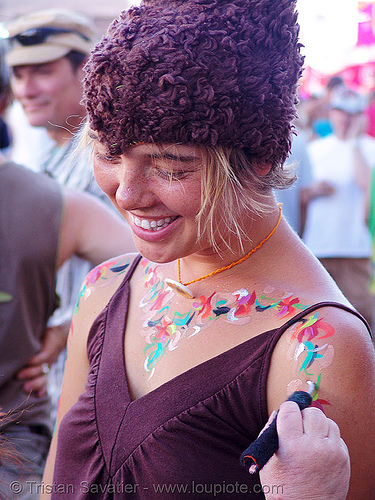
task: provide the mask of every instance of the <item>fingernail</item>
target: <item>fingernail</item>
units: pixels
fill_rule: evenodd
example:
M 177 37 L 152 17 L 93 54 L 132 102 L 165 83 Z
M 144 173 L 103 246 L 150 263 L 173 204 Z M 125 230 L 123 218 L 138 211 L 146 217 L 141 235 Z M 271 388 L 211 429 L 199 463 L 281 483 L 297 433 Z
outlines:
M 276 417 L 277 413 L 274 409 L 270 415 L 269 420 L 270 421 L 271 421 Z

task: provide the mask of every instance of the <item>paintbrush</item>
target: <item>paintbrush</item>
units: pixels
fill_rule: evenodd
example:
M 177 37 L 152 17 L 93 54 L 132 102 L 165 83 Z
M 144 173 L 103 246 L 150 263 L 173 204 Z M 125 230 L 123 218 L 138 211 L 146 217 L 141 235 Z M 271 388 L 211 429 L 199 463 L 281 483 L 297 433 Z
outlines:
M 250 474 L 253 474 L 261 470 L 278 449 L 279 445 L 278 436 L 276 428 L 277 414 L 276 415 L 270 424 L 250 445 L 241 455 L 240 461 L 243 466 L 248 468 Z M 307 381 L 308 388 L 307 391 L 295 391 L 286 401 L 293 401 L 297 403 L 301 411 L 311 405 L 312 401 L 312 395 L 316 387 L 315 383 L 311 381 Z

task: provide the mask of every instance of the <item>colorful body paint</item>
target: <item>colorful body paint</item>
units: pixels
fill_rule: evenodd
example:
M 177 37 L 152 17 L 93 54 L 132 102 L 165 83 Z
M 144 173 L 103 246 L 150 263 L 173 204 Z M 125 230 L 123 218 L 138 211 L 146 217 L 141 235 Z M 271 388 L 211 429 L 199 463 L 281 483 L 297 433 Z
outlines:
M 0 291 L 0 303 L 10 302 L 13 298 L 12 295 L 9 294 L 5 292 Z
M 99 280 L 104 282 L 96 285 L 99 286 L 107 285 L 115 280 L 119 274 L 123 274 L 128 267 L 130 262 L 128 258 L 126 260 L 122 258 L 120 259 L 115 259 L 107 261 L 91 270 L 86 277 L 78 296 L 74 312 L 74 316 L 78 312 L 81 301 L 87 299 L 90 295 L 93 289 L 92 285 L 96 284 Z
M 290 329 L 290 347 L 287 356 L 293 363 L 293 370 L 295 374 L 299 374 L 303 373 L 311 380 L 316 380 L 316 387 L 312 397 L 313 401 L 312 406 L 316 406 L 322 409 L 323 405 L 330 404 L 325 400 L 318 398 L 318 391 L 320 384 L 320 370 L 327 367 L 332 363 L 334 355 L 334 350 L 333 346 L 325 342 L 321 345 L 316 344 L 315 342 L 322 339 L 327 339 L 335 334 L 335 329 L 320 317 L 317 311 L 310 315 L 302 319 Z
M 158 266 L 146 260 L 141 260 L 144 271 L 145 293 L 138 306 L 143 312 L 142 335 L 146 340 L 144 368 L 152 377 L 158 360 L 168 351 L 176 349 L 182 338 L 189 338 L 201 332 L 206 328 L 211 326 L 217 321 L 225 321 L 239 325 L 244 325 L 249 323 L 253 314 L 273 310 L 279 320 L 286 320 L 308 307 L 300 302 L 299 298 L 290 293 L 280 299 L 276 299 L 268 295 L 272 293 L 271 287 L 267 287 L 267 295 L 256 296 L 256 292 L 245 289 L 236 290 L 232 294 L 226 293 L 214 292 L 207 297 L 202 295 L 190 302 L 187 311 L 174 311 L 171 307 L 171 300 L 175 292 L 166 284 Z M 333 347 L 325 343 L 319 347 L 314 341 L 329 338 L 334 334 L 334 329 L 315 312 L 301 320 L 291 329 L 291 349 L 289 353 L 289 359 L 294 362 L 296 375 L 303 373 L 310 379 L 315 381 L 317 371 L 331 363 L 333 358 Z M 317 406 L 328 403 L 317 398 L 317 388 L 313 396 L 314 404 Z

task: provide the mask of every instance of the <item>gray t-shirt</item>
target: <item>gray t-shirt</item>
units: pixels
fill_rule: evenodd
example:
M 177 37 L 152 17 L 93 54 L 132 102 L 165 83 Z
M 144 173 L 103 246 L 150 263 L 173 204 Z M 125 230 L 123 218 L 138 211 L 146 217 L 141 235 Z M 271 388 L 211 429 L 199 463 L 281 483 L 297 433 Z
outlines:
M 16 380 L 15 376 L 31 357 L 40 351 L 47 321 L 56 307 L 55 284 L 55 273 L 62 205 L 62 193 L 58 184 L 44 175 L 37 174 L 25 168 L 10 162 L 0 166 L 0 405 L 1 411 L 10 414 L 2 420 L 0 428 L 3 429 L 14 422 L 52 427 L 50 416 L 50 403 L 48 397 L 38 398 L 23 391 L 21 381 Z

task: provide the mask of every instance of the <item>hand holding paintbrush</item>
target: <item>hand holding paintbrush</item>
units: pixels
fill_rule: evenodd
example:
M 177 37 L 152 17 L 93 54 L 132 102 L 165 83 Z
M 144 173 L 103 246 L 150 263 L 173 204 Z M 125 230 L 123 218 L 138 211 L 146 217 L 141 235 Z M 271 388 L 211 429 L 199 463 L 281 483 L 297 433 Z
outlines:
M 275 423 L 278 439 L 278 449 L 260 470 L 260 480 L 267 500 L 322 500 L 344 500 L 347 496 L 350 474 L 350 463 L 348 450 L 340 435 L 338 425 L 326 416 L 319 408 L 307 408 L 302 411 L 294 401 L 286 401 L 280 407 Z M 242 465 L 251 466 L 255 463 L 245 460 Z M 259 461 L 264 460 L 258 456 Z
M 241 464 L 249 468 L 249 473 L 252 474 L 262 469 L 263 467 L 277 450 L 279 446 L 277 428 L 276 430 L 277 413 L 270 424 L 262 432 L 255 441 L 251 443 L 249 447 L 241 454 Z M 299 408 L 301 411 L 311 405 L 312 401 L 312 395 L 315 389 L 315 384 L 311 381 L 307 381 L 308 391 L 295 391 L 287 400 L 297 402 Z

